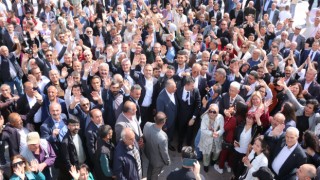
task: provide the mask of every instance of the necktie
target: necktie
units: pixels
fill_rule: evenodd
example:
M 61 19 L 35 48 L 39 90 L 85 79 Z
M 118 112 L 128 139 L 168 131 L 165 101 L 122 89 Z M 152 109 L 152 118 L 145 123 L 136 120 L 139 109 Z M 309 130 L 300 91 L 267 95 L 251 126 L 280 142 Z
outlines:
M 313 57 L 314 53 L 313 50 L 310 56 L 311 61 L 313 61 Z
M 188 90 L 186 97 L 186 101 L 188 101 L 189 96 L 189 92 Z

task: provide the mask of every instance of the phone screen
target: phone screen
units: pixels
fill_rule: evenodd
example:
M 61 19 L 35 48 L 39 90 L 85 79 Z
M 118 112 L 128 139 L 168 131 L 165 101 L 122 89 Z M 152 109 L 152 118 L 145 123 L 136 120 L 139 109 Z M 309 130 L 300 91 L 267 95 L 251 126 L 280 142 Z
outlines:
M 197 160 L 196 159 L 184 158 L 183 161 L 183 166 L 194 166 L 194 164 Z

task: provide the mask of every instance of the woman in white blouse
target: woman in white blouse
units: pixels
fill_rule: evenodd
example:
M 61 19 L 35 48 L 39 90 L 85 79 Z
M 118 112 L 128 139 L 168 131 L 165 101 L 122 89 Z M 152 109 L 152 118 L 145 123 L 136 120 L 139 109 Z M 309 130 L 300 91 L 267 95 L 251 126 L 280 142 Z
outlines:
M 222 136 L 224 132 L 224 120 L 223 116 L 219 113 L 219 109 L 217 104 L 211 104 L 208 109 L 201 117 L 201 123 L 200 134 L 201 132 L 200 138 L 201 136 L 200 141 L 198 147 L 203 154 L 203 161 L 204 169 L 207 173 L 210 160 L 210 156 L 212 152 L 213 154 L 212 160 L 215 161 L 217 160 L 221 151 Z
M 266 142 L 260 137 L 259 137 L 257 138 L 256 138 L 251 151 L 249 155 L 244 157 L 242 160 L 242 161 L 247 168 L 244 172 L 240 179 L 248 180 L 252 180 L 253 178 L 252 173 L 256 171 L 261 167 L 266 166 L 268 166 L 268 158 L 266 157 L 268 149 Z

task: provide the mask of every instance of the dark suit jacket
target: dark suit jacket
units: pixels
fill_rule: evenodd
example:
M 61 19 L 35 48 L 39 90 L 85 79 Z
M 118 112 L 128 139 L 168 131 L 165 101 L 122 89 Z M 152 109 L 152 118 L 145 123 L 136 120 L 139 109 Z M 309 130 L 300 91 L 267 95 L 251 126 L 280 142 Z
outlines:
M 93 38 L 93 44 L 91 44 L 90 39 L 86 34 L 81 34 L 80 37 L 83 42 L 84 45 L 90 48 L 92 48 L 96 47 L 96 43 L 95 40 L 96 42 L 96 37 L 95 36 L 91 37 Z
M 320 98 L 320 85 L 315 81 L 313 81 L 310 85 L 308 89 L 308 93 L 305 95 L 304 96 L 304 97 L 306 100 L 311 99 L 317 99 L 319 102 Z M 303 80 L 299 81 L 302 87 L 304 87 L 306 81 L 305 80 L 304 78 Z
M 86 142 L 86 146 L 88 151 L 89 157 L 91 162 L 93 162 L 94 158 L 94 156 L 96 148 L 96 143 L 97 139 L 98 127 L 93 123 L 95 122 L 91 121 L 88 126 L 85 133 Z
M 276 175 L 275 179 L 280 180 L 295 180 L 296 170 L 303 164 L 307 162 L 307 157 L 304 151 L 300 145 L 298 144 L 297 146 L 289 156 L 282 166 L 281 167 L 278 175 Z M 274 160 L 286 144 L 285 137 L 284 133 L 275 146 L 275 148 L 270 152 L 272 152 L 270 160 L 271 160 L 269 164 L 271 169 L 272 169 L 272 164 Z
M 230 19 L 233 20 L 231 19 L 236 19 L 236 26 L 240 26 L 244 21 L 244 13 L 242 9 L 241 10 L 240 9 L 236 18 L 235 13 L 235 8 L 231 10 L 230 13 Z
M 45 22 L 47 22 L 47 16 L 45 12 L 43 11 L 40 15 L 39 17 L 40 21 L 44 23 Z M 50 22 L 54 22 L 55 20 L 55 13 L 54 15 L 53 11 L 51 11 L 49 12 Z
M 273 17 L 272 21 L 271 19 L 272 24 L 276 25 L 276 24 L 279 19 L 279 15 L 280 11 L 277 9 L 275 9 Z M 267 11 L 267 12 L 269 16 L 270 19 L 271 8 L 270 7 Z
M 97 26 L 96 25 L 93 29 L 93 36 L 97 37 L 98 36 L 99 38 L 100 34 L 100 31 L 103 37 L 104 43 L 106 44 L 107 35 L 108 33 L 106 29 L 106 27 L 102 27 L 101 31 L 99 30 Z
M 165 125 L 168 129 L 169 128 L 174 125 L 176 119 L 178 114 L 178 100 L 175 94 L 175 104 L 171 101 L 165 89 L 163 89 L 160 93 L 157 99 L 156 106 L 157 112 L 159 112 L 160 111 L 165 113 L 167 117 L 167 120 Z
M 300 58 L 300 64 L 303 64 L 305 62 L 309 55 L 311 50 L 304 50 L 301 55 Z M 312 57 L 310 57 L 311 62 L 312 61 L 318 62 L 318 64 L 319 64 L 320 60 L 320 52 L 317 51 L 315 55 L 314 56 L 313 54 L 313 59 L 311 59 Z M 319 67 L 318 65 L 318 69 L 319 69 Z
M 183 98 L 183 93 L 184 87 L 183 87 L 176 91 L 177 95 L 177 97 L 179 104 L 178 115 L 179 113 L 179 124 L 182 123 L 181 125 L 187 123 L 194 115 L 196 118 L 200 115 L 201 105 L 201 99 L 199 90 L 196 88 L 192 91 L 190 91 L 190 96 L 189 94 L 190 100 L 190 104 L 188 104 L 188 101 L 184 101 Z
M 145 97 L 146 93 L 146 80 L 143 74 L 141 73 L 137 73 L 137 74 L 133 76 L 134 81 L 141 86 L 142 90 L 141 91 L 141 95 L 138 101 L 140 106 L 141 106 Z M 157 80 L 155 79 L 153 79 L 153 87 L 154 85 L 153 92 L 157 91 L 155 89 L 155 85 L 157 82 Z M 151 106 L 154 107 L 155 105 L 153 99 L 152 102 Z M 152 96 L 153 98 L 153 95 Z
M 63 160 L 64 164 L 68 171 L 69 171 L 72 165 L 76 166 L 77 167 L 80 165 L 79 162 L 77 153 L 75 145 L 73 142 L 73 138 L 70 132 L 69 130 L 63 139 L 61 143 L 61 155 L 63 156 Z M 82 143 L 84 142 L 81 137 Z M 82 145 L 84 145 L 83 143 Z
M 2 40 L 4 45 L 6 45 L 10 53 L 11 52 L 12 52 L 16 50 L 16 46 L 13 41 L 12 41 L 10 36 L 8 32 L 6 30 L 3 35 L 3 39 Z M 17 37 L 18 37 L 20 43 L 23 43 L 24 41 L 24 40 L 21 34 L 16 32 L 14 32 L 14 36 Z
M 115 99 L 111 91 L 107 89 L 104 89 L 102 95 L 104 109 L 103 114 L 104 119 L 104 123 L 109 125 L 114 129 L 117 118 L 115 114 L 115 112 L 113 108 L 113 102 Z
M 297 47 L 296 49 L 300 51 L 300 50 L 304 49 L 305 42 L 306 40 L 304 36 L 300 34 L 299 34 L 296 39 L 295 42 L 297 43 Z M 288 40 L 292 41 L 294 34 L 295 33 L 290 33 L 288 37 Z
M 221 11 L 218 11 L 217 14 L 216 18 L 216 22 L 218 22 L 222 19 L 222 15 Z M 209 18 L 211 21 L 212 16 L 213 18 L 215 14 L 215 11 L 213 10 L 209 12 Z
M 229 93 L 224 93 L 222 96 L 221 100 L 219 102 L 219 113 L 223 115 L 224 114 L 224 110 L 227 109 L 229 109 L 230 105 L 230 97 Z M 237 104 L 237 102 L 241 101 L 244 102 L 246 101 L 239 95 L 238 94 L 235 98 L 234 103 L 233 101 L 233 106 Z
M 206 94 L 207 93 L 206 88 L 208 87 L 207 82 L 208 81 L 204 78 L 200 76 L 199 75 L 198 82 L 198 87 L 194 87 L 197 88 L 199 90 L 201 97 L 204 97 Z M 182 85 L 181 87 L 182 89 L 185 84 L 185 76 L 182 80 Z
M 293 53 L 294 59 L 298 67 L 299 67 L 301 63 L 300 62 L 300 52 L 297 50 L 296 49 Z M 282 55 L 284 59 L 288 57 L 290 53 L 290 49 L 286 48 L 288 49 L 284 49 L 282 52 Z

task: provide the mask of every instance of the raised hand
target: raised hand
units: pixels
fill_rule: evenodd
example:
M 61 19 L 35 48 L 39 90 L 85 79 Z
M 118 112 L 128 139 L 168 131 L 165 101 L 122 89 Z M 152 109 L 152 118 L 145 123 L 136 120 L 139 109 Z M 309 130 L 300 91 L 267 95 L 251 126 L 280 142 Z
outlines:
M 67 79 L 67 84 L 69 88 L 72 88 L 74 84 L 74 80 L 72 76 L 69 76 Z
M 106 78 L 105 76 L 103 80 L 104 82 L 104 87 L 105 89 L 109 89 L 109 88 L 111 84 L 111 78 L 106 76 Z
M 75 166 L 71 166 L 69 173 L 70 173 L 74 180 L 75 179 L 79 179 L 80 175 L 79 169 L 78 171 L 77 168 Z
M 128 93 L 130 92 L 131 86 L 129 81 L 128 80 L 124 80 L 123 83 L 123 87 L 125 92 Z
M 164 55 L 162 56 L 166 55 L 167 49 L 168 48 L 164 45 L 162 45 L 161 48 L 161 55 Z
M 89 63 L 85 63 L 84 66 L 84 73 L 87 74 L 89 73 L 91 68 L 91 64 Z
M 68 75 L 67 67 L 63 67 L 61 71 L 61 76 L 62 78 L 66 78 Z
M 93 100 L 96 101 L 97 101 L 101 98 L 98 92 L 96 91 L 92 91 L 91 94 Z
M 37 81 L 34 75 L 30 74 L 29 74 L 27 78 L 28 78 L 28 82 L 29 80 L 32 84 L 37 85 Z
M 4 119 L 2 115 L 0 115 L 0 128 L 1 130 L 4 124 Z
M 39 164 L 37 160 L 35 159 L 33 160 L 31 160 L 30 165 L 30 170 L 33 172 L 38 172 L 38 166 Z

